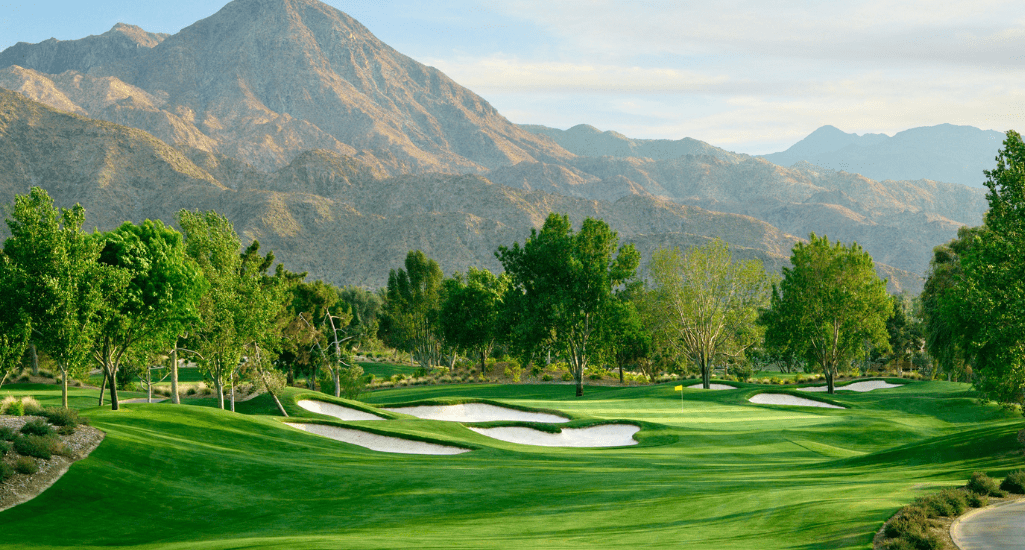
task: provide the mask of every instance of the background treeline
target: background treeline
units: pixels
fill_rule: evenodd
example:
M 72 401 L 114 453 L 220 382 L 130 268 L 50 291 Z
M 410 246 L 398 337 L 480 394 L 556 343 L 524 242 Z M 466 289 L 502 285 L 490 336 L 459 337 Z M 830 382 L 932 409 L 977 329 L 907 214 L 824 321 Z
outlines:
M 196 365 L 214 387 L 222 408 L 242 382 L 275 395 L 281 387 L 301 380 L 340 396 L 357 397 L 369 380 L 354 358 L 369 351 L 390 348 L 406 352 L 427 373 L 473 362 L 484 376 L 491 356 L 500 354 L 515 371 L 540 375 L 552 362 L 562 364 L 582 396 L 585 378 L 599 378 L 615 369 L 653 381 L 661 373 L 698 374 L 706 388 L 714 374 L 747 380 L 755 371 L 818 372 L 832 392 L 836 376 L 891 369 L 972 382 L 991 399 L 1021 404 L 1025 367 L 1022 362 L 1025 307 L 1021 253 L 1025 248 L 1025 149 L 1018 134 L 1011 131 L 988 178 L 990 209 L 983 227 L 962 229 L 957 240 L 937 248 L 924 294 L 918 298 L 888 295 L 865 250 L 814 235 L 794 247 L 791 263 L 780 275 L 767 273 L 759 261 L 735 261 L 725 243 L 717 239 L 690 250 L 657 249 L 644 275 L 638 274 L 639 254 L 632 245 L 619 246 L 618 236 L 604 221 L 587 218 L 576 229 L 566 215 L 553 214 L 524 240 L 496 250 L 503 274 L 474 269 L 446 277 L 437 263 L 418 250 L 408 253 L 403 268 L 390 271 L 387 287 L 373 291 L 355 287 L 340 288 L 287 271 L 255 242 L 244 248 L 228 220 L 215 212 L 178 212 L 178 230 L 157 221 L 126 223 L 111 232 L 84 233 L 82 208 L 59 209 L 39 187 L 16 199 L 7 221 L 11 233 L 0 256 L 0 384 L 38 352 L 49 358 L 63 383 L 99 368 L 115 409 L 118 388 L 153 365 L 168 362 L 172 401 L 178 402 L 177 369 L 183 360 Z

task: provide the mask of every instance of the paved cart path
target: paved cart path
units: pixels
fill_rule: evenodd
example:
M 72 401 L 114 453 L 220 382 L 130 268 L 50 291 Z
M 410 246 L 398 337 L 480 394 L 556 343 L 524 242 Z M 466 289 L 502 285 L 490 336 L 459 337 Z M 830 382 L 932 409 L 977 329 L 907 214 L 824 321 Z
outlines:
M 1018 550 L 1025 549 L 1025 499 L 979 510 L 961 517 L 951 526 L 951 536 L 956 545 L 962 550 Z

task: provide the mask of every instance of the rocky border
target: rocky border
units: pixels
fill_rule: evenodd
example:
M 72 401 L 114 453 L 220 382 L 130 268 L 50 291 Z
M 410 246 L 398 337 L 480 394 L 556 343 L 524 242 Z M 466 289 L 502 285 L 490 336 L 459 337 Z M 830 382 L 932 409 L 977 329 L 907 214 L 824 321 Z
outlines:
M 27 475 L 18 473 L 0 484 L 0 512 L 33 499 L 54 484 L 59 478 L 65 474 L 73 463 L 86 457 L 99 446 L 105 436 L 104 432 L 88 426 L 79 426 L 72 435 L 57 435 L 69 451 L 70 457 L 56 455 L 48 460 L 34 458 L 39 468 L 38 473 Z M 18 430 L 27 422 L 42 417 L 28 416 L 0 416 L 0 426 L 6 426 Z M 3 460 L 13 465 L 15 453 L 11 452 Z

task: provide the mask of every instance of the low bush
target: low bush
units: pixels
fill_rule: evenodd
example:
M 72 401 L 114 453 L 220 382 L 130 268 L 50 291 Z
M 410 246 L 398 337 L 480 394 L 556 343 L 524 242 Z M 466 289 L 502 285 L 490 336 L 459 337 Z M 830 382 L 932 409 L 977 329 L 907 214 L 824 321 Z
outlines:
M 574 379 L 574 375 L 569 372 L 567 372 L 562 375 L 562 380 L 565 381 L 573 381 Z
M 551 381 L 554 379 L 552 375 L 548 373 L 544 373 L 541 377 L 542 381 Z
M 1007 492 L 1018 494 L 1025 494 L 1025 470 L 1019 470 L 1008 474 L 1000 485 L 1000 489 Z
M 19 400 L 12 396 L 8 396 L 1 400 L 0 401 L 0 415 L 7 414 L 12 415 L 14 414 L 8 412 L 9 407 L 15 402 Z
M 984 495 L 980 495 L 976 493 L 972 492 L 968 492 L 966 497 L 968 505 L 973 508 L 980 508 L 984 507 L 988 505 L 988 496 Z
M 14 475 L 15 472 L 12 466 L 4 462 L 0 461 L 0 483 L 5 481 Z
M 26 396 L 21 399 L 25 415 L 38 415 L 42 412 L 43 408 L 37 400 L 30 396 Z
M 996 480 L 981 472 L 974 472 L 966 487 L 969 491 L 989 496 L 1002 497 L 1006 496 L 1006 493 L 1000 489 Z
M 13 429 L 9 427 L 4 426 L 0 426 L 0 440 L 7 441 L 13 441 L 17 436 L 17 432 Z
M 15 462 L 14 468 L 19 473 L 28 475 L 35 474 L 39 470 L 37 463 L 31 458 L 27 456 L 20 456 Z
M 44 419 L 36 419 L 24 424 L 20 430 L 22 434 L 28 434 L 42 436 L 49 435 L 52 431 L 51 427 Z
M 12 447 L 11 443 L 5 440 L 0 440 L 0 458 L 1 458 L 11 451 Z
M 55 454 L 62 454 L 66 451 L 64 445 L 53 435 L 44 436 L 34 435 L 26 435 L 18 438 L 14 442 L 14 450 L 22 455 L 45 459 L 49 459 Z
M 13 416 L 23 416 L 25 412 L 24 406 L 21 401 L 13 401 L 7 406 L 5 410 L 5 414 Z
M 73 435 L 76 430 L 76 426 L 72 425 L 67 425 L 65 426 L 61 426 L 57 431 L 58 434 L 65 436 Z
M 884 535 L 888 538 L 903 538 L 912 533 L 924 533 L 928 531 L 929 523 L 928 513 L 922 507 L 915 505 L 910 505 L 901 509 L 884 527 Z

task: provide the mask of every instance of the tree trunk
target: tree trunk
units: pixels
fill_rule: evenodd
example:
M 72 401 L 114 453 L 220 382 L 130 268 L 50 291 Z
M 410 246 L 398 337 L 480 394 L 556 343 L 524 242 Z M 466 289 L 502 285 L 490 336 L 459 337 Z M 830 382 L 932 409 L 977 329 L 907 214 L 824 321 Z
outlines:
M 148 389 L 147 403 L 152 403 L 152 370 L 150 366 L 147 366 L 147 391 Z
M 178 355 L 177 344 L 176 342 L 175 347 L 172 351 L 171 356 L 171 400 L 173 404 L 180 404 L 180 399 L 178 385 Z
M 40 375 L 39 368 L 39 364 L 37 351 L 35 343 L 30 343 L 29 347 L 31 354 L 32 372 L 33 376 L 37 377 Z
M 68 398 L 68 369 L 64 368 L 66 369 L 62 369 L 62 407 L 66 409 L 70 408 L 69 407 Z
M 619 368 L 619 376 L 621 385 L 625 384 L 624 383 L 624 380 L 623 367 L 622 363 L 620 361 Z
M 333 371 L 334 391 L 334 395 L 336 398 L 340 398 L 340 375 L 341 365 L 334 367 Z
M 219 406 L 221 410 L 225 409 L 224 397 L 223 386 L 223 381 L 219 375 L 214 377 L 216 392 L 217 390 L 219 401 Z
M 486 352 L 482 350 L 481 353 L 481 376 L 485 376 L 486 360 Z
M 290 387 L 294 385 L 294 367 L 290 362 L 286 375 L 286 384 Z
M 832 367 L 827 367 L 824 369 L 827 381 L 827 394 L 835 394 L 834 379 L 834 373 Z
M 235 413 L 235 378 L 233 374 L 229 379 L 230 387 L 230 411 Z
M 112 371 L 109 374 L 109 387 L 111 403 L 111 410 L 114 411 L 119 410 L 119 403 L 117 391 L 116 376 L 116 372 Z
M 583 390 L 582 373 L 583 369 L 581 364 L 581 366 L 576 368 L 575 376 L 576 380 L 576 397 L 583 397 Z
M 710 389 L 711 367 L 710 363 L 704 360 L 702 360 L 700 365 L 702 373 L 702 383 L 703 389 L 708 390 Z
M 107 379 L 106 372 L 104 368 L 103 373 L 104 375 L 101 384 L 99 393 L 98 406 L 103 406 L 104 402 L 104 396 L 106 387 Z

